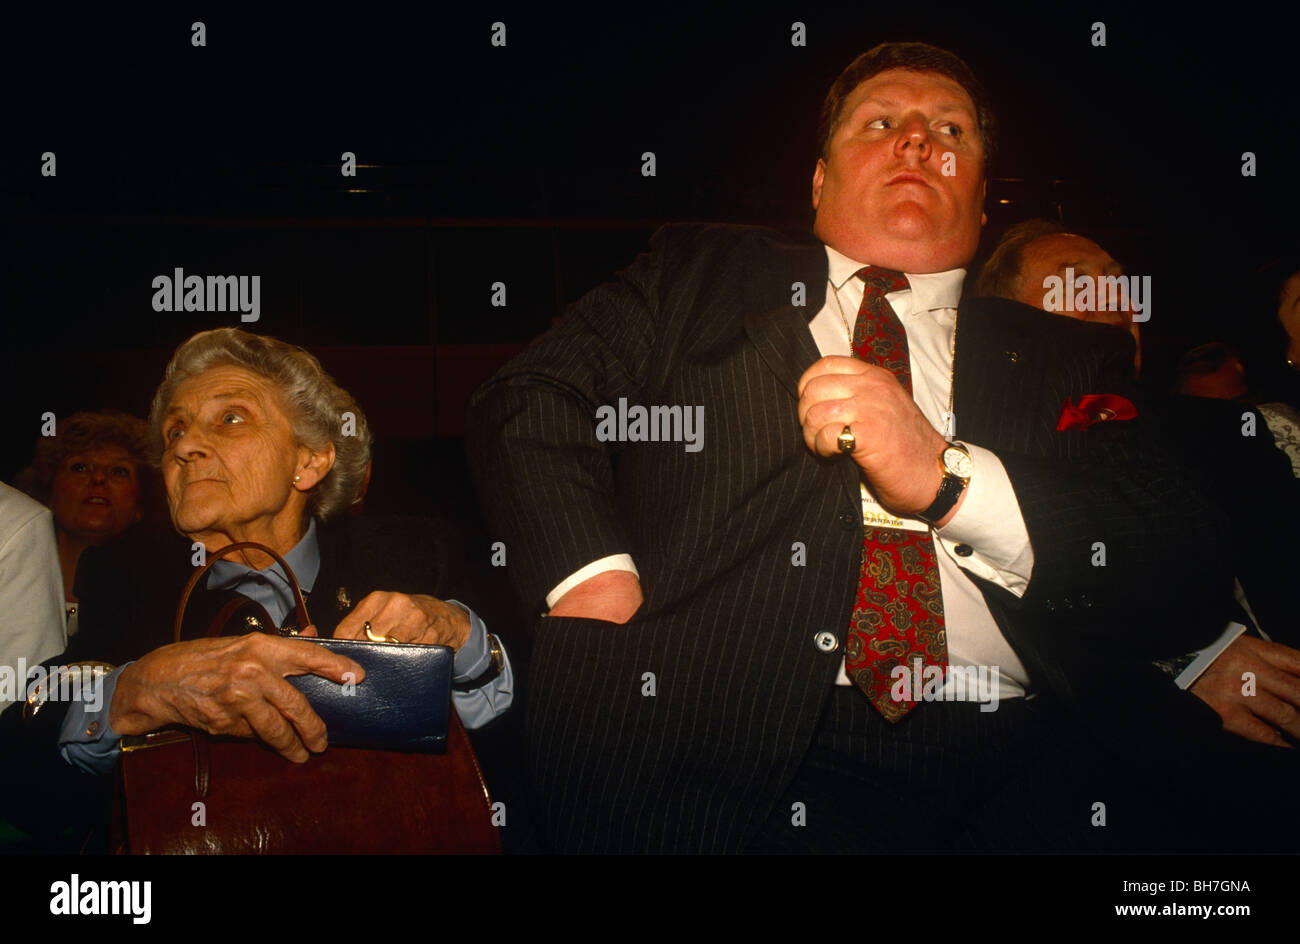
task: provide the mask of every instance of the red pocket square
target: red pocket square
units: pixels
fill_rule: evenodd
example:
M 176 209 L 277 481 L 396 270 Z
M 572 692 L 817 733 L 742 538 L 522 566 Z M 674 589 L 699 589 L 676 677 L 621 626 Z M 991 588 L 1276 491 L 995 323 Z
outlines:
M 1056 430 L 1061 431 L 1076 429 L 1085 429 L 1096 423 L 1111 420 L 1128 420 L 1136 417 L 1137 411 L 1134 405 L 1122 396 L 1108 395 L 1084 395 L 1076 407 L 1068 397 L 1063 403 L 1057 423 Z

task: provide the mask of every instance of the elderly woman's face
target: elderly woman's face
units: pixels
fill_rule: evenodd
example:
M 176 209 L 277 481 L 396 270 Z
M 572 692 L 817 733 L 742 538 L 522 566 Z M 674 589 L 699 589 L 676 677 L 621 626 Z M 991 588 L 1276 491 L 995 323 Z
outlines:
M 302 455 L 309 452 L 298 445 L 276 386 L 258 375 L 240 367 L 219 365 L 180 383 L 165 411 L 161 430 L 165 445 L 162 470 L 173 523 L 180 532 L 190 535 L 212 532 L 233 536 L 283 517 L 294 489 L 293 478 Z
M 52 482 L 50 504 L 56 524 L 59 528 L 81 540 L 100 543 L 114 537 L 140 518 L 138 507 L 139 487 L 137 465 L 130 452 L 121 446 L 107 444 L 92 447 L 67 457 L 56 472 Z

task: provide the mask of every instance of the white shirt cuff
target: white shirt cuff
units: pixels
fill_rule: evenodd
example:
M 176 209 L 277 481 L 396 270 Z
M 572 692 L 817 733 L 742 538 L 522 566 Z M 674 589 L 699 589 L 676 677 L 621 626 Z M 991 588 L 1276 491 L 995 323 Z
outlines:
M 555 587 L 546 597 L 547 609 L 553 608 L 568 591 L 590 578 L 607 571 L 627 571 L 639 577 L 639 572 L 629 554 L 615 554 L 596 560 L 575 572 Z
M 972 473 L 965 498 L 960 508 L 948 524 L 934 532 L 944 550 L 957 565 L 977 576 L 1003 587 L 1018 597 L 1023 596 L 1032 573 L 1034 557 L 1027 530 L 1011 482 L 1001 462 L 993 452 L 982 447 L 965 444 L 972 457 Z M 970 551 L 964 556 L 956 552 L 958 545 Z
M 1209 666 L 1233 643 L 1246 631 L 1246 626 L 1236 622 L 1230 622 L 1221 635 L 1207 647 L 1197 652 L 1196 657 L 1175 679 L 1175 683 L 1182 689 L 1186 690 L 1192 686 Z

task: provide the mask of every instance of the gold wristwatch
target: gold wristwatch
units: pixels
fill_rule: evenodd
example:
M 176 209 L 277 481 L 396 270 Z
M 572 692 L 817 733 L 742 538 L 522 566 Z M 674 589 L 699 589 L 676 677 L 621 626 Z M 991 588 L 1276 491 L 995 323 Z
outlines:
M 955 442 L 946 446 L 938 458 L 941 473 L 943 477 L 934 502 L 917 516 L 933 525 L 948 514 L 958 501 L 969 483 L 973 466 L 973 461 L 969 451 L 963 444 Z

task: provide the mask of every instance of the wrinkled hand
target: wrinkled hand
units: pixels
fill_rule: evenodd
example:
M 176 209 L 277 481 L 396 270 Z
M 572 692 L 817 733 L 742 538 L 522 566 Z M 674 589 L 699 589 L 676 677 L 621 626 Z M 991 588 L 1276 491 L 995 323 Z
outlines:
M 638 576 L 630 571 L 614 570 L 597 574 L 574 587 L 565 593 L 547 615 L 551 617 L 573 617 L 593 619 L 622 624 L 628 622 L 644 602 Z
M 879 502 L 899 514 L 914 515 L 932 505 L 943 478 L 937 460 L 947 443 L 931 425 L 890 370 L 849 357 L 826 356 L 814 363 L 799 380 L 798 415 L 808 449 L 821 456 L 840 455 L 838 438 L 845 425 L 851 426 L 857 445 L 851 456 L 864 472 Z
M 169 724 L 181 724 L 219 735 L 259 738 L 292 762 L 306 762 L 310 752 L 321 752 L 327 747 L 326 728 L 303 695 L 285 680 L 285 676 L 313 674 L 341 683 L 362 680 L 365 671 L 351 660 L 313 643 L 256 632 L 239 637 L 217 637 L 181 642 L 157 649 L 124 668 L 118 680 L 110 710 L 112 729 L 123 736 L 144 734 Z
M 427 595 L 409 595 L 395 592 L 375 591 L 366 596 L 338 625 L 333 638 L 367 640 L 364 624 L 369 621 L 374 635 L 393 638 L 396 642 L 448 646 L 457 650 L 468 640 L 470 629 L 469 617 L 465 610 Z
M 1221 716 L 1224 730 L 1261 743 L 1289 747 L 1279 731 L 1285 731 L 1293 737 L 1300 737 L 1300 651 L 1287 646 L 1244 635 L 1228 646 L 1191 687 L 1190 691 L 1204 701 Z M 1242 674 L 1248 671 L 1255 674 L 1255 695 L 1242 695 Z

